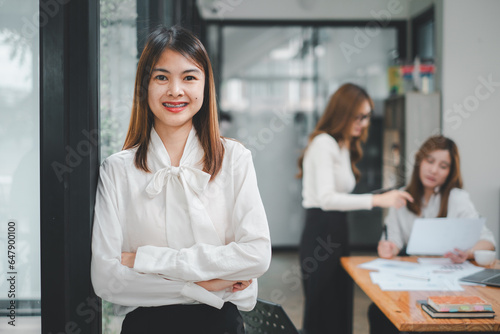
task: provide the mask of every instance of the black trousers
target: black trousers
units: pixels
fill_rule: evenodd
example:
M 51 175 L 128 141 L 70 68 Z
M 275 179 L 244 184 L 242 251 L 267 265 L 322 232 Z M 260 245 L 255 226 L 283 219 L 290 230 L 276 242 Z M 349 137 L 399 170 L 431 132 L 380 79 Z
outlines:
M 348 334 L 352 333 L 353 281 L 341 266 L 340 257 L 349 255 L 347 216 L 345 212 L 331 211 L 324 211 L 320 209 L 307 209 L 306 214 L 306 221 L 300 244 L 300 256 L 302 277 L 305 299 L 305 304 L 303 328 L 304 334 Z
M 204 304 L 186 305 L 171 305 L 156 307 L 140 307 L 127 314 L 123 322 L 121 333 L 124 334 L 224 334 L 245 334 L 243 320 L 237 308 L 234 304 L 226 302 L 221 310 Z

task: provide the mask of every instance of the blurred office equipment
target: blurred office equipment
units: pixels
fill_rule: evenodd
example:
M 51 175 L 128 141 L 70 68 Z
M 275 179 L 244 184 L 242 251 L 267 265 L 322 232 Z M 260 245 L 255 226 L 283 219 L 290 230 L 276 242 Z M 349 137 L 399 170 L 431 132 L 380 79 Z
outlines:
M 441 130 L 440 93 L 425 94 L 416 92 L 410 92 L 403 95 L 392 96 L 385 100 L 384 105 L 384 113 L 383 156 L 383 188 L 398 186 L 403 186 L 408 183 L 412 172 L 415 159 L 415 155 L 422 143 L 430 136 L 440 134 Z

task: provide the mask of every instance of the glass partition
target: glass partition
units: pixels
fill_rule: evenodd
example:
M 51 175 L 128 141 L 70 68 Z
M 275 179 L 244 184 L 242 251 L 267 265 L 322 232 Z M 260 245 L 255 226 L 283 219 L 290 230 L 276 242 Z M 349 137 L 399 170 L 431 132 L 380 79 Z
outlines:
M 308 136 L 314 127 L 332 93 L 343 83 L 352 82 L 365 87 L 375 103 L 374 116 L 364 158 L 358 165 L 364 176 L 354 191 L 365 192 L 381 187 L 381 161 L 377 160 L 381 153 L 381 121 L 383 100 L 389 96 L 387 68 L 397 49 L 397 28 L 350 27 L 276 26 L 228 26 L 222 26 L 221 74 L 220 105 L 223 135 L 237 139 L 252 151 L 261 194 L 268 217 L 273 245 L 279 247 L 297 246 L 301 234 L 304 214 L 301 204 L 301 181 L 295 178 L 297 171 L 297 159 L 307 144 Z M 352 221 L 363 226 L 352 229 L 351 240 L 353 244 L 376 244 L 380 226 L 372 221 L 381 221 L 380 211 L 350 214 Z
M 313 124 L 313 113 L 317 110 L 315 61 L 314 48 L 315 32 L 312 27 L 289 26 L 283 27 L 228 27 L 223 28 L 222 74 L 220 106 L 223 123 L 223 135 L 239 140 L 252 152 L 261 194 L 267 213 L 274 246 L 293 246 L 297 244 L 302 229 L 301 182 L 294 177 L 297 171 L 296 160 L 307 140 L 307 135 Z
M 123 145 L 129 121 L 132 105 L 135 74 L 137 63 L 137 27 L 136 23 L 137 15 L 137 0 L 101 0 L 100 25 L 100 116 L 101 130 L 100 155 L 102 160 L 114 153 L 120 151 Z M 112 304 L 103 300 L 102 307 L 102 331 L 106 334 L 120 333 L 121 323 L 124 317 L 114 316 Z

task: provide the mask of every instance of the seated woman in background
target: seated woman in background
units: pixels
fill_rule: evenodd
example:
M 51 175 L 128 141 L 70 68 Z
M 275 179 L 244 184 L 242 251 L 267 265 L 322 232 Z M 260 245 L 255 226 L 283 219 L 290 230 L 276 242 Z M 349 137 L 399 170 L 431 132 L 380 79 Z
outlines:
M 414 198 L 414 202 L 407 202 L 407 205 L 400 208 L 390 208 L 385 221 L 387 228 L 387 241 L 384 237 L 379 242 L 377 251 L 380 257 L 389 259 L 398 255 L 408 242 L 415 218 L 434 218 L 438 217 L 461 218 L 475 218 L 480 217 L 467 192 L 462 189 L 462 178 L 460 168 L 460 160 L 457 146 L 452 140 L 443 136 L 433 136 L 423 143 L 416 155 L 411 180 L 405 190 Z M 475 249 L 495 250 L 495 241 L 492 233 L 485 225 L 481 232 L 480 239 L 473 247 L 467 250 L 454 249 L 443 255 L 456 263 L 461 263 L 468 259 L 473 259 Z M 400 333 L 397 329 L 373 303 L 369 308 L 370 333 Z
M 391 207 L 385 221 L 387 228 L 387 240 L 380 240 L 378 247 L 378 255 L 383 258 L 391 258 L 397 255 L 408 242 L 415 218 L 434 218 L 438 217 L 461 218 L 475 218 L 480 217 L 467 192 L 462 189 L 462 178 L 460 168 L 460 160 L 457 146 L 451 139 L 441 136 L 435 136 L 428 139 L 420 148 L 416 155 L 415 163 L 410 183 L 405 189 L 415 200 L 398 209 Z M 495 242 L 491 232 L 485 225 L 481 233 L 480 239 L 475 246 L 467 250 L 452 250 L 444 255 L 456 263 L 461 263 L 468 259 L 472 259 L 474 250 L 482 249 L 489 250 L 495 250 Z

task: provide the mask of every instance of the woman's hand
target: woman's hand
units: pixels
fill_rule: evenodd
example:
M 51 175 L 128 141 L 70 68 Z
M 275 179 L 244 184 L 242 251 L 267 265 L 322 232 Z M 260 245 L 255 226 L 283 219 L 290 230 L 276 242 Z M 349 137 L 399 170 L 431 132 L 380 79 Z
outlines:
M 448 252 L 444 254 L 445 259 L 446 258 L 449 258 L 452 262 L 457 263 L 461 263 L 465 262 L 468 258 L 469 253 L 467 251 L 463 251 L 459 249 L 455 248 L 454 251 L 455 252 Z
M 396 190 L 392 190 L 383 194 L 379 194 L 373 195 L 372 202 L 373 206 L 385 208 L 393 207 L 397 208 L 397 209 L 406 205 L 407 201 L 412 202 L 414 201 L 411 195 L 405 191 Z
M 252 280 L 248 280 L 250 281 L 239 281 L 234 284 L 233 285 L 232 292 L 241 291 L 245 290 L 252 282 Z
M 247 288 L 252 282 L 252 280 L 246 281 L 232 281 L 220 279 L 213 279 L 208 281 L 194 282 L 198 285 L 204 288 L 209 291 L 219 291 L 231 288 L 232 292 L 241 291 Z
M 379 257 L 387 259 L 391 259 L 392 258 L 399 253 L 399 249 L 398 248 L 393 242 L 390 241 L 380 240 L 377 249 Z
M 134 266 L 135 261 L 136 253 L 126 252 L 122 252 L 121 257 L 121 264 L 130 268 L 133 268 Z

